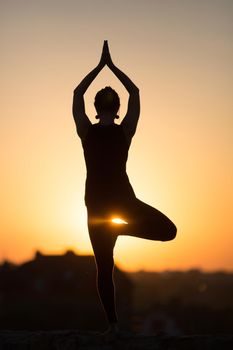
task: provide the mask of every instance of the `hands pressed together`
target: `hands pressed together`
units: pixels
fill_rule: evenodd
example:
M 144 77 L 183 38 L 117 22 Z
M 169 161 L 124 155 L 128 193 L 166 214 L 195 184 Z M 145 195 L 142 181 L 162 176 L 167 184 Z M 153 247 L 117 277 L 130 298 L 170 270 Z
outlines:
M 120 70 L 113 62 L 111 57 L 107 39 L 104 42 L 100 60 L 97 66 L 90 71 L 82 80 L 74 90 L 73 109 L 73 113 L 77 128 L 78 133 L 81 138 L 84 138 L 90 123 L 85 111 L 84 95 L 90 85 L 104 67 L 107 65 L 112 72 L 119 80 L 123 85 L 129 94 L 128 107 L 126 115 L 123 121 L 125 132 L 130 143 L 133 136 L 135 132 L 140 112 L 140 107 L 139 90 L 138 88 L 125 73 Z
M 109 41 L 105 40 L 103 46 L 102 52 L 99 64 L 102 68 L 103 67 L 106 65 L 110 68 L 113 66 L 113 61 L 112 61 L 109 49 L 108 42 Z

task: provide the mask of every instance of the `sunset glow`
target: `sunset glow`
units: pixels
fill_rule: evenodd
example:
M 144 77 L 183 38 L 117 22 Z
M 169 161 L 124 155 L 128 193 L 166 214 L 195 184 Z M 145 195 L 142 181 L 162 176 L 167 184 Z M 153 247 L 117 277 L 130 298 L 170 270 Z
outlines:
M 9 260 L 19 263 L 33 257 L 37 249 L 46 254 L 61 253 L 71 248 L 78 254 L 93 254 L 87 227 L 87 216 L 84 200 L 86 171 L 81 143 L 77 135 L 72 113 L 73 90 L 85 75 L 99 63 L 103 40 L 108 39 L 113 60 L 140 88 L 141 112 L 137 131 L 132 141 L 127 164 L 127 173 L 137 197 L 165 214 L 174 222 L 178 229 L 176 239 L 168 242 L 155 242 L 127 236 L 118 238 L 115 246 L 114 255 L 117 265 L 126 270 L 152 270 L 200 268 L 207 270 L 225 269 L 233 271 L 233 223 L 232 219 L 233 197 L 233 100 L 232 96 L 233 86 L 233 1 L 221 0 L 190 1 L 172 0 L 163 1 L 121 0 L 116 1 L 96 0 L 77 1 L 69 0 L 11 0 L 0 2 L 1 44 L 0 162 L 1 166 L 0 195 L 0 261 Z M 127 109 L 128 93 L 108 69 L 104 69 L 85 94 L 86 112 L 92 122 L 97 123 L 93 102 L 96 92 L 106 86 L 111 86 L 119 93 L 121 104 L 117 123 L 122 121 Z
M 111 221 L 116 224 L 128 224 L 128 223 L 120 218 L 113 218 Z

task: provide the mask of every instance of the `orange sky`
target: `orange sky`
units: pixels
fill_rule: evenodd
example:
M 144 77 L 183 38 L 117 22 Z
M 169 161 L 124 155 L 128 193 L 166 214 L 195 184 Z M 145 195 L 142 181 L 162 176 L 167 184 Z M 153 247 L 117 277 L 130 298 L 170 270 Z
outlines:
M 70 248 L 82 254 L 91 253 L 86 222 L 86 212 L 83 199 L 84 193 L 85 169 L 81 144 L 77 136 L 71 113 L 72 93 L 75 86 L 98 62 L 103 40 L 108 38 L 114 62 L 131 77 L 140 88 L 141 100 L 141 117 L 136 135 L 131 146 L 127 170 L 137 197 L 162 211 L 174 221 L 178 228 L 178 235 L 174 241 L 166 243 L 148 241 L 130 237 L 120 237 L 115 248 L 116 263 L 122 268 L 132 270 L 144 269 L 148 270 L 181 269 L 199 267 L 207 270 L 220 269 L 233 270 L 233 223 L 232 219 L 233 197 L 233 68 L 233 2 L 225 0 L 165 0 L 132 0 L 124 1 L 88 0 L 84 1 L 66 0 L 9 0 L 0 2 L 0 30 L 1 50 L 0 159 L 1 165 L 0 198 L 0 260 L 7 259 L 19 262 L 32 257 L 37 248 L 46 253 L 60 253 Z M 95 114 L 93 101 L 96 90 L 109 84 L 119 92 L 121 99 L 120 117 L 126 112 L 127 93 L 106 68 L 86 93 L 86 109 L 93 123 Z

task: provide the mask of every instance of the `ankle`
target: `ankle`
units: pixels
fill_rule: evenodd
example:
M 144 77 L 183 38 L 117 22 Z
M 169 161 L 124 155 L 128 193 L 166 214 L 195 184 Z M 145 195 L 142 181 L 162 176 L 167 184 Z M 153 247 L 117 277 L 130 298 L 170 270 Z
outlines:
M 118 325 L 115 321 L 114 323 L 110 323 L 109 326 L 109 330 L 113 332 L 118 332 L 119 330 Z

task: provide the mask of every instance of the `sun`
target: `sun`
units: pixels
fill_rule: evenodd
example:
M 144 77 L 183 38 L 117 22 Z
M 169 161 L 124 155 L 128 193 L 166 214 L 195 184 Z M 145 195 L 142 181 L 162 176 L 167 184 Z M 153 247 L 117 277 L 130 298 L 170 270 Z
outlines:
M 128 224 L 128 223 L 120 218 L 113 218 L 111 221 L 116 224 Z

